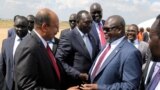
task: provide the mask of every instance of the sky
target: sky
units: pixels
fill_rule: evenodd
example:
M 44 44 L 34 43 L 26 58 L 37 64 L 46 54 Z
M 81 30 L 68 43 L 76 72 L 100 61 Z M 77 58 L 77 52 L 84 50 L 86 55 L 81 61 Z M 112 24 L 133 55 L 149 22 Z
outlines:
M 103 11 L 103 19 L 106 20 L 109 16 L 114 15 L 118 15 L 122 16 L 125 20 L 127 24 L 138 24 L 144 21 L 155 17 L 159 14 L 160 14 L 160 0 L 0 0 L 0 18 L 3 19 L 11 19 L 16 15 L 21 15 L 26 16 L 30 14 L 36 15 L 37 11 L 41 8 L 49 8 L 56 12 L 58 16 L 61 21 L 68 21 L 69 17 L 72 13 L 76 13 L 81 10 L 88 10 L 89 12 L 90 5 L 95 2 L 97 2 L 100 4 L 101 4 Z

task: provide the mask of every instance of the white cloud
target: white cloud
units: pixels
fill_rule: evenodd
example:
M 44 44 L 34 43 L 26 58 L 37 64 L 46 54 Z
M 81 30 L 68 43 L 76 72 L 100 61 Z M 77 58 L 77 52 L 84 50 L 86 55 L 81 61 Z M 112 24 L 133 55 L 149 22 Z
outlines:
M 152 3 L 152 4 L 150 8 L 151 10 L 156 12 L 160 12 L 160 2 L 156 2 Z

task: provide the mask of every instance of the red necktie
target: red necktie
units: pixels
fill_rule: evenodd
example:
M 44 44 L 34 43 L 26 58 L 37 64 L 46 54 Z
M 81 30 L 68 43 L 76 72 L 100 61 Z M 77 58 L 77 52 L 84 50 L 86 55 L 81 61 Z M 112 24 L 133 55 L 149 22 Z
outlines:
M 57 74 L 59 81 L 60 79 L 60 74 L 58 66 L 54 56 L 48 44 L 47 45 L 47 49 L 46 47 L 47 51 L 47 52 L 49 56 L 53 66 Z
M 106 56 L 111 47 L 110 43 L 107 48 L 105 48 L 104 52 L 98 57 L 100 58 L 96 60 L 98 61 L 93 71 L 92 76 L 95 77 L 97 73 L 100 68 L 100 66 L 103 60 L 104 60 L 105 54 Z
M 104 47 L 106 43 L 105 35 L 102 28 L 102 26 L 99 22 L 98 27 L 99 25 L 100 37 L 101 46 Z

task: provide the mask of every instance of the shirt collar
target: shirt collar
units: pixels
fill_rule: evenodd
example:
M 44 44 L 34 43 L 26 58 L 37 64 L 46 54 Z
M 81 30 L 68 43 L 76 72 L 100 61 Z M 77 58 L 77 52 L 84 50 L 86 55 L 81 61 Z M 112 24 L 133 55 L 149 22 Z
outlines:
M 83 32 L 82 33 L 78 27 L 76 27 L 78 31 L 82 37 L 87 36 L 88 36 L 87 32 L 85 35 Z
M 17 34 L 15 38 L 16 41 L 20 41 L 21 40 L 19 36 Z
M 98 23 L 94 21 L 93 22 L 97 27 L 98 25 Z M 102 20 L 101 19 L 100 24 L 103 26 Z
M 47 43 L 39 34 L 36 30 L 33 30 L 40 39 L 45 47 L 46 49 L 47 47 Z
M 111 45 L 115 46 L 113 45 L 117 45 L 126 37 L 124 36 L 112 42 Z

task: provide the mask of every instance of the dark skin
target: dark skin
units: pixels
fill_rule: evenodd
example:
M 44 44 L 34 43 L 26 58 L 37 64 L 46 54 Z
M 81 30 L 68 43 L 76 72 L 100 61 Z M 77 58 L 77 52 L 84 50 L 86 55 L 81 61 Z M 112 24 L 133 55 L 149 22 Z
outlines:
M 90 13 L 93 19 L 96 23 L 99 23 L 101 21 L 102 17 L 102 10 L 101 5 L 97 3 L 93 3 L 90 8 Z
M 138 28 L 137 27 L 133 25 L 129 25 L 128 29 L 127 30 L 127 38 L 132 42 L 137 38 L 138 30 Z
M 104 29 L 109 36 L 109 41 L 111 42 L 112 40 L 112 42 L 122 37 L 123 35 L 124 37 L 124 28 L 125 24 L 124 26 L 125 23 L 122 23 L 123 19 L 121 16 L 115 15 L 110 17 L 106 20 L 104 27 Z M 98 84 L 94 83 L 92 84 L 85 84 L 81 85 L 80 89 L 81 88 L 83 90 L 98 90 Z
M 17 35 L 21 38 L 22 38 L 27 35 L 28 31 L 28 22 L 26 18 L 22 16 L 20 16 L 17 18 L 16 19 L 14 23 L 14 27 Z
M 82 13 L 81 16 L 81 18 L 77 24 L 78 28 L 85 34 L 85 33 L 89 33 L 91 29 L 92 19 L 91 15 L 88 13 L 89 14 L 85 13 Z
M 77 23 L 76 22 L 77 15 L 75 14 L 71 14 L 70 18 L 69 19 L 70 28 L 73 29 L 75 28 Z
M 28 17 L 27 15 L 28 23 L 29 21 L 28 28 L 31 32 L 32 31 L 34 27 L 34 19 L 35 19 L 33 15 L 29 15 Z

